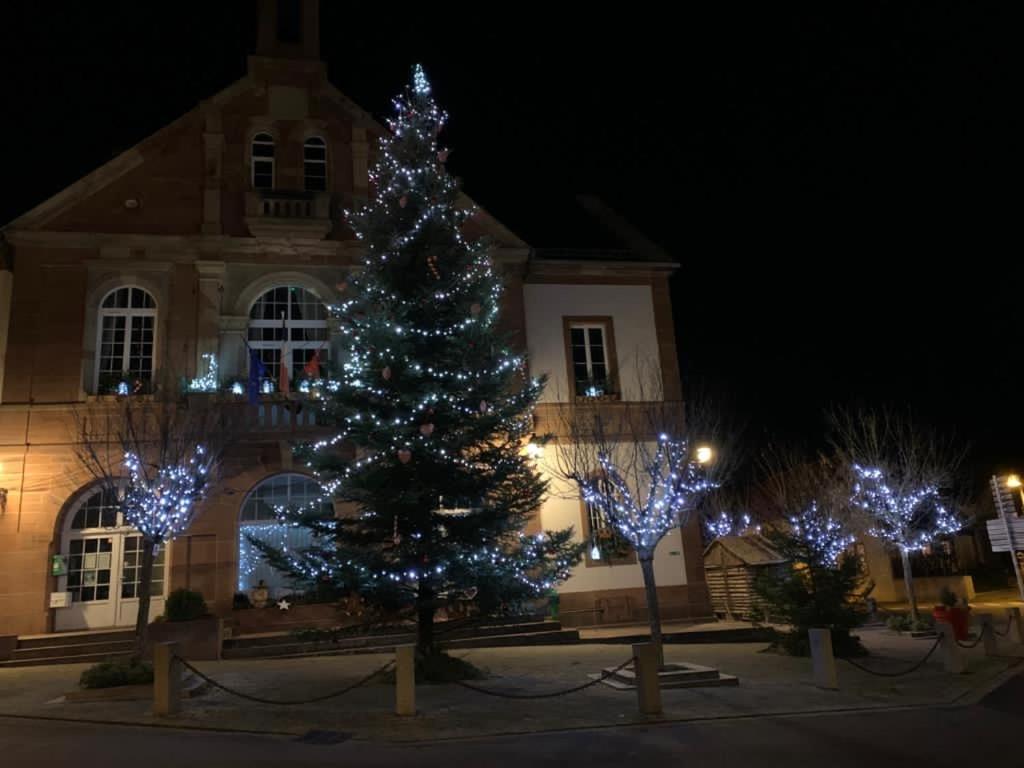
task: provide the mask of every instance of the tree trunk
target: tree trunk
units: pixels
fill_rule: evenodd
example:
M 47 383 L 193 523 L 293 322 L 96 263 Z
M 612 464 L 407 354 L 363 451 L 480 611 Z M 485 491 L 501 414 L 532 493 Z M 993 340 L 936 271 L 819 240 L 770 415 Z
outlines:
M 421 656 L 431 655 L 434 651 L 434 627 L 435 595 L 432 586 L 420 579 L 416 603 L 417 617 L 417 653 Z
M 664 660 L 662 642 L 662 632 L 660 615 L 653 563 L 653 552 L 648 556 L 641 556 L 639 560 L 643 577 L 652 644 L 656 647 L 659 667 L 664 666 Z
M 149 615 L 151 600 L 151 586 L 155 556 L 156 543 L 143 537 L 141 556 L 142 557 L 138 589 L 138 612 L 135 631 L 135 638 L 136 644 L 135 653 L 136 657 L 141 659 L 145 651 L 146 639 L 146 633 L 149 622 Z
M 919 612 L 913 585 L 913 580 L 909 552 L 901 547 L 900 552 L 903 569 L 903 575 L 907 599 L 910 606 L 911 620 L 915 623 L 919 621 Z

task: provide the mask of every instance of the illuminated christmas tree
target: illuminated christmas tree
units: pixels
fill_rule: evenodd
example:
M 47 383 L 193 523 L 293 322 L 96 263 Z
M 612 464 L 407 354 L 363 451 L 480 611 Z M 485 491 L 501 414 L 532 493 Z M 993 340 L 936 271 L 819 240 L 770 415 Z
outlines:
M 434 649 L 433 620 L 438 607 L 470 599 L 483 613 L 510 607 L 549 591 L 579 559 L 579 547 L 570 543 L 571 530 L 527 536 L 521 531 L 540 504 L 547 487 L 524 450 L 532 430 L 532 412 L 544 381 L 528 377 L 524 357 L 511 350 L 496 328 L 502 289 L 484 242 L 465 238 L 462 227 L 475 211 L 457 205 L 457 186 L 445 168 L 447 153 L 436 141 L 445 121 L 421 68 L 416 66 L 412 84 L 395 103 L 396 113 L 371 174 L 375 197 L 348 219 L 367 253 L 364 264 L 340 287 L 346 299 L 332 310 L 343 336 L 339 376 L 313 386 L 323 391 L 320 419 L 337 427 L 334 437 L 298 451 L 318 475 L 328 498 L 351 505 L 352 513 L 336 517 L 319 508 L 284 512 L 284 522 L 310 527 L 315 543 L 299 552 L 285 552 L 253 540 L 272 565 L 304 580 L 327 582 L 398 607 L 415 609 L 420 653 Z

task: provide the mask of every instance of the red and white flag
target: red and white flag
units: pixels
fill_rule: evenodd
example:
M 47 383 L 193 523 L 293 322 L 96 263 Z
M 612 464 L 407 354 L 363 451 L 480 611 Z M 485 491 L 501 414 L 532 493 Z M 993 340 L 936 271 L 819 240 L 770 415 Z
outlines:
M 290 374 L 288 362 L 288 329 L 286 325 L 285 314 L 282 312 L 282 347 L 280 353 L 279 375 L 278 390 L 286 396 L 290 394 Z

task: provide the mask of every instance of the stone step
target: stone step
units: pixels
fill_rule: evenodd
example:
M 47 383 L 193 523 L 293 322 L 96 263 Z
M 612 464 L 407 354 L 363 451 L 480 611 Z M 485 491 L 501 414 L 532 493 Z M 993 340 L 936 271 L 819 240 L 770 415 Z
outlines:
M 659 688 L 665 689 L 738 685 L 739 681 L 735 676 L 721 674 L 717 669 L 690 663 L 669 664 L 658 672 Z M 610 687 L 620 690 L 635 690 L 636 686 L 635 668 L 629 667 L 616 671 L 615 667 L 608 667 L 603 670 L 603 674 L 608 675 L 602 682 Z M 591 679 L 599 679 L 602 674 L 590 674 Z
M 242 636 L 224 640 L 224 651 L 261 646 L 264 647 L 313 643 L 326 645 L 351 647 L 368 644 L 381 644 L 381 639 L 402 636 L 414 637 L 415 631 L 411 626 L 407 632 L 381 632 L 370 634 L 346 634 L 344 628 L 339 629 L 337 640 L 330 639 L 318 640 L 302 640 L 291 632 L 269 633 L 257 636 Z M 560 623 L 539 621 L 528 623 L 510 623 L 494 625 L 489 623 L 483 626 L 450 629 L 441 625 L 435 629 L 436 638 L 441 642 L 496 636 L 540 634 L 563 631 Z M 384 644 L 402 644 L 406 641 L 388 639 Z
M 78 655 L 117 654 L 131 653 L 134 646 L 134 639 L 123 641 L 105 641 L 82 643 L 71 645 L 37 646 L 26 648 L 16 648 L 11 659 L 15 661 L 26 660 L 43 660 Z
M 415 634 L 380 636 L 364 638 L 362 643 L 335 643 L 327 642 L 278 644 L 224 649 L 223 658 L 228 659 L 251 658 L 291 658 L 376 653 L 393 653 L 395 646 L 415 643 Z M 559 630 L 555 632 L 501 635 L 438 642 L 441 648 L 449 650 L 489 647 L 515 647 L 577 643 L 580 635 L 574 630 Z
M 134 629 L 112 629 L 108 630 L 67 632 L 34 635 L 28 635 L 18 636 L 17 649 L 27 649 L 41 647 L 72 646 L 89 643 L 131 641 L 134 636 Z
M 64 664 L 93 663 L 119 658 L 127 658 L 131 656 L 131 652 L 126 653 L 96 653 L 76 654 L 64 656 L 57 656 L 42 658 L 14 659 L 0 662 L 0 669 L 18 667 Z
M 579 632 L 575 630 L 558 630 L 552 631 L 498 635 L 492 635 L 445 641 L 438 643 L 442 648 L 453 649 L 463 649 L 489 647 L 510 647 L 573 644 L 579 642 Z
M 693 664 L 669 665 L 659 672 L 659 680 L 663 685 L 668 682 L 702 680 L 713 680 L 718 678 L 720 674 L 717 669 Z M 631 667 L 627 667 L 614 673 L 614 677 L 624 683 L 635 684 L 636 677 L 635 670 Z M 614 667 L 604 668 L 604 673 L 611 673 Z
M 738 686 L 739 682 L 738 677 L 719 673 L 717 678 L 703 679 L 678 680 L 671 682 L 661 682 L 660 689 L 677 689 L 686 688 L 709 687 Z M 602 684 L 617 690 L 636 691 L 635 684 L 623 682 L 613 677 L 602 680 Z M 594 680 L 600 678 L 600 674 L 591 673 L 587 676 Z

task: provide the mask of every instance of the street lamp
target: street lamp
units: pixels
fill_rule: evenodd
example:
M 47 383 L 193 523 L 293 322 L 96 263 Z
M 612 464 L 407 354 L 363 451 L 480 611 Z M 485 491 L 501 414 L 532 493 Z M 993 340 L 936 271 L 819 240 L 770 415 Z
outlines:
M 697 462 L 703 465 L 710 463 L 713 459 L 714 453 L 711 447 L 707 445 L 702 445 L 697 447 L 696 452 L 696 456 Z

